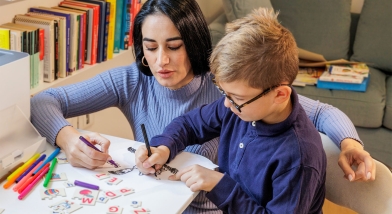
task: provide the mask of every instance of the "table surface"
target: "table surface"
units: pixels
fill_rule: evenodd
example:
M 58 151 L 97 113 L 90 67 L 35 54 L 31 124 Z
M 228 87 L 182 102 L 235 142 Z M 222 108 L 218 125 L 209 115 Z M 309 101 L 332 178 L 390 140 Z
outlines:
M 91 170 L 73 167 L 69 164 L 57 164 L 54 170 L 55 173 L 65 173 L 69 182 L 74 182 L 74 180 L 78 180 L 99 185 L 101 190 L 115 190 L 126 187 L 134 189 L 135 193 L 108 200 L 106 203 L 97 203 L 93 206 L 82 205 L 81 209 L 75 211 L 74 213 L 106 213 L 109 207 L 113 205 L 117 205 L 123 208 L 122 213 L 130 213 L 134 208 L 130 205 L 133 200 L 142 201 L 142 207 L 147 208 L 153 213 L 181 213 L 191 202 L 198 193 L 190 191 L 183 182 L 163 180 L 157 180 L 148 176 L 140 176 L 138 169 L 132 172 L 118 177 L 123 180 L 117 185 L 109 185 L 103 180 L 97 180 L 94 176 L 99 169 L 93 171 Z M 19 194 L 11 189 L 14 185 L 7 189 L 0 187 L 0 214 L 2 209 L 4 209 L 2 214 L 35 213 L 50 213 L 52 209 L 49 206 L 64 199 L 70 200 L 76 204 L 80 204 L 79 199 L 73 197 L 76 187 L 65 188 L 64 181 L 49 182 L 48 189 L 55 188 L 64 188 L 66 193 L 65 197 L 59 196 L 49 199 L 41 199 L 40 192 L 44 189 L 42 180 L 34 186 L 31 192 L 27 194 L 22 201 L 17 198 Z M 112 152 L 122 148 L 131 146 L 136 147 L 141 143 L 134 141 L 111 136 L 103 135 L 111 141 L 110 154 L 114 160 L 122 159 L 118 154 Z M 47 143 L 45 154 L 49 155 L 55 148 Z M 65 157 L 64 153 L 60 153 L 57 157 Z M 145 188 L 151 184 L 150 188 Z

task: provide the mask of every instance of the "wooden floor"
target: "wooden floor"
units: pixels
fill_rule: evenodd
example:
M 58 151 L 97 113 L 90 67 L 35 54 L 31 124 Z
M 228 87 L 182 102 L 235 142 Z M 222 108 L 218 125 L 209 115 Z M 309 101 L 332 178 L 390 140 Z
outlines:
M 349 209 L 335 204 L 327 200 L 326 199 L 323 208 L 323 213 L 326 214 L 357 214 L 357 213 Z

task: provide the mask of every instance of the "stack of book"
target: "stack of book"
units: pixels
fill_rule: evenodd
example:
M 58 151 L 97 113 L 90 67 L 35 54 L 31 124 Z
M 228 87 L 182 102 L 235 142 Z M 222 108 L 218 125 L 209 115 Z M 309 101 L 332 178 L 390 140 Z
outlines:
M 30 87 L 35 88 L 42 82 L 52 82 L 59 78 L 63 78 L 71 75 L 78 70 L 83 69 L 85 65 L 92 65 L 112 59 L 114 53 L 118 53 L 122 50 L 127 50 L 132 44 L 132 23 L 141 6 L 141 0 L 68 0 L 59 2 L 59 5 L 51 7 L 31 7 L 26 14 L 16 14 L 12 22 L 0 24 L 0 48 L 17 51 L 25 52 L 30 54 L 30 76 L 31 78 Z
M 358 91 L 365 92 L 369 81 L 369 69 L 365 63 L 356 63 L 358 64 L 338 65 L 328 65 L 323 73 L 319 78 L 317 82 L 317 87 L 319 88 L 341 90 L 345 90 Z

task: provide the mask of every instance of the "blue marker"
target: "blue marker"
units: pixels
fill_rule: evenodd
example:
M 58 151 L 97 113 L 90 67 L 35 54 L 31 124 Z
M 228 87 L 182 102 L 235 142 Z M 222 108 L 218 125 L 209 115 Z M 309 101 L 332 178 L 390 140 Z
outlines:
M 46 156 L 46 154 L 42 154 L 44 155 L 40 155 L 42 156 L 36 160 L 25 172 L 16 179 L 16 183 L 17 183 L 26 175 L 36 166 L 39 162 L 44 160 Z
M 59 154 L 60 150 L 59 146 L 43 163 L 44 164 L 41 164 L 39 168 L 38 168 L 33 172 L 33 176 L 34 175 L 39 172 L 40 169 L 48 163 Z

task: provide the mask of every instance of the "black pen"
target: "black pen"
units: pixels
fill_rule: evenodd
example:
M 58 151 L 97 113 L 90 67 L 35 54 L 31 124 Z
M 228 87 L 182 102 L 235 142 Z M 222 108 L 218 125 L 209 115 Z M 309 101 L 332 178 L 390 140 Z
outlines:
M 148 157 L 150 157 L 152 155 L 150 146 L 146 131 L 144 124 L 141 124 L 141 127 L 144 139 L 148 153 Z M 155 165 L 151 166 L 153 167 L 156 172 L 155 168 Z M 156 173 L 154 173 L 155 175 L 156 177 Z

